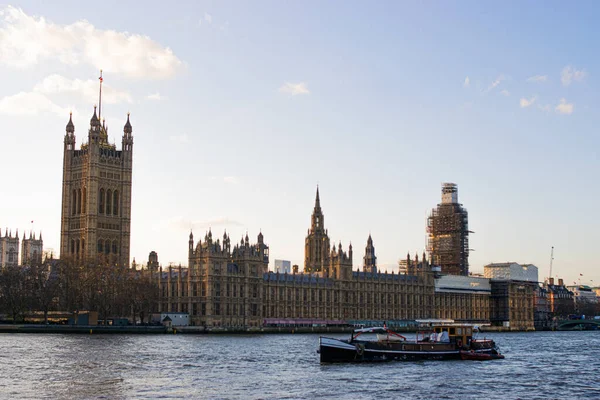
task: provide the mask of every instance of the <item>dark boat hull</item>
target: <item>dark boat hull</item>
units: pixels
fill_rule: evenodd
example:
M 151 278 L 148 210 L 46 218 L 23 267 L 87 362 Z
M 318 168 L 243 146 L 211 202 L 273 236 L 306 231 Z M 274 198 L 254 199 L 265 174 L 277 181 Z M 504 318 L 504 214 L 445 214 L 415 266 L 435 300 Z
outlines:
M 453 344 L 414 343 L 396 342 L 349 341 L 332 338 L 321 337 L 319 350 L 321 363 L 358 362 L 401 361 L 432 360 L 454 360 L 461 359 L 461 351 Z M 476 351 L 479 353 L 489 353 L 492 349 L 484 349 Z

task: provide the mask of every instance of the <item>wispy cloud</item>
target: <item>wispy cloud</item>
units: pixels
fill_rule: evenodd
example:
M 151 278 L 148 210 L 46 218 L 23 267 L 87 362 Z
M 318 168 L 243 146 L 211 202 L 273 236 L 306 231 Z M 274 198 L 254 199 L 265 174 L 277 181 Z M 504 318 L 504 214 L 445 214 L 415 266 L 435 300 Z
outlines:
M 306 83 L 303 82 L 299 83 L 294 83 L 286 82 L 284 85 L 279 88 L 279 92 L 289 94 L 293 96 L 297 95 L 301 95 L 310 94 L 310 92 L 307 87 Z
M 505 96 L 510 96 L 510 92 L 507 90 L 505 89 L 500 92 L 500 93 Z
M 561 81 L 564 86 L 569 86 L 573 82 L 578 82 L 583 81 L 587 74 L 586 70 L 579 70 L 574 67 L 570 65 L 565 67 L 564 67 L 561 73 Z
M 64 64 L 73 66 L 82 64 L 91 65 L 98 69 L 103 69 L 107 72 L 136 78 L 153 79 L 167 78 L 176 74 L 183 64 L 170 48 L 163 46 L 144 35 L 98 29 L 87 20 L 80 20 L 68 25 L 56 24 L 41 17 L 28 15 L 22 9 L 9 6 L 0 10 L 0 64 L 16 68 L 31 67 L 47 60 L 56 60 Z
M 155 92 L 157 93 L 150 94 L 146 96 L 146 99 L 151 100 L 159 101 L 164 99 L 164 97 L 159 94 L 161 93 Z
M 470 80 L 469 76 L 466 76 L 463 84 L 463 87 L 469 87 L 470 85 Z
M 73 108 L 61 107 L 56 104 L 45 95 L 41 93 L 33 92 L 21 92 L 11 96 L 6 96 L 0 100 L 0 113 L 18 116 L 34 116 L 42 114 L 52 114 L 64 117 L 68 117 L 68 113 Z
M 521 108 L 525 108 L 530 106 L 534 104 L 536 100 L 536 96 L 534 96 L 529 99 L 523 98 L 520 99 L 520 106 Z
M 57 104 L 56 98 L 66 94 L 70 98 L 77 97 L 86 102 L 93 103 L 98 102 L 98 81 L 92 80 L 69 79 L 57 74 L 53 74 L 48 76 L 34 86 L 32 90 L 28 92 L 24 91 L 12 96 L 6 96 L 0 100 L 0 112 L 5 114 L 21 116 L 27 115 L 54 114 L 64 117 L 68 116 L 68 112 L 74 107 L 64 107 Z M 102 101 L 107 104 L 132 103 L 133 99 L 129 92 L 116 89 L 110 85 L 103 83 Z
M 536 75 L 534 76 L 528 77 L 526 81 L 529 82 L 539 83 L 546 82 L 547 80 L 547 75 Z
M 48 76 L 34 86 L 33 91 L 47 95 L 64 94 L 77 95 L 87 102 L 97 102 L 99 86 L 98 80 L 87 79 L 89 80 L 70 79 L 57 74 L 53 74 Z M 132 97 L 129 92 L 116 89 L 105 81 L 102 86 L 102 102 L 107 104 L 132 103 Z
M 201 231 L 209 229 L 236 227 L 243 227 L 244 225 L 240 221 L 234 220 L 228 217 L 217 217 L 205 220 L 197 220 L 195 221 L 181 217 L 174 217 L 162 222 L 163 224 L 173 229 L 180 230 L 197 230 Z
M 488 87 L 485 91 L 486 93 L 491 91 L 501 84 L 501 82 L 505 80 L 505 79 L 504 75 L 499 75 Z
M 213 20 L 213 19 L 212 15 L 205 12 L 204 15 L 204 19 L 208 24 L 212 24 Z
M 574 109 L 574 104 L 570 103 L 567 103 L 567 101 L 565 98 L 561 98 L 560 103 L 555 107 L 555 111 L 560 114 L 562 114 L 569 115 L 573 113 Z
M 553 107 L 549 104 L 545 104 L 545 105 L 538 104 L 538 109 L 539 109 L 544 112 L 549 113 L 551 112 L 552 108 Z
M 186 134 L 183 134 L 179 135 L 174 135 L 169 137 L 170 140 L 174 142 L 183 143 L 188 143 L 189 141 L 189 136 Z
M 223 178 L 223 182 L 230 184 L 237 184 L 239 183 L 239 179 L 237 177 L 233 176 L 227 176 Z

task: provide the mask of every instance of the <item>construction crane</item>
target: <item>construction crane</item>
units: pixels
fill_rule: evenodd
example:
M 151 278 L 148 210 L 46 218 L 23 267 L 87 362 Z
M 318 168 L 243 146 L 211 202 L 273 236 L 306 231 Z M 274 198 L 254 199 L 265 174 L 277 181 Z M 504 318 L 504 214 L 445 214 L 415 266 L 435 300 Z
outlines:
M 550 279 L 551 277 L 552 279 L 552 272 L 553 256 L 553 252 L 554 248 L 552 245 L 551 252 L 551 257 L 549 271 L 549 281 Z

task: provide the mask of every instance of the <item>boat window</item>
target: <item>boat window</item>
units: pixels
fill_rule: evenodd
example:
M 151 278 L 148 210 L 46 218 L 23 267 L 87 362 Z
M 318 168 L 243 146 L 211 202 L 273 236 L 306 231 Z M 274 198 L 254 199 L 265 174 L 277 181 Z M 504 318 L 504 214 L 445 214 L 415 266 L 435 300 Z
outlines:
M 451 335 L 455 335 L 455 328 L 450 328 L 449 334 Z

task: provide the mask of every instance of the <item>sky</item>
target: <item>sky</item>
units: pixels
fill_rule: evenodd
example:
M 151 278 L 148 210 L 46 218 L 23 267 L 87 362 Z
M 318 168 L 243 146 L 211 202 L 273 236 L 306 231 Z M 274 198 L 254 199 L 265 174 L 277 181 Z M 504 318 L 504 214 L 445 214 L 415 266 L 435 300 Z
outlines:
M 426 248 L 426 216 L 441 200 L 441 183 L 457 183 L 459 200 L 469 211 L 471 272 L 482 272 L 486 263 L 511 261 L 538 265 L 540 281 L 549 274 L 550 252 L 554 245 L 553 275 L 566 281 L 600 285 L 598 200 L 600 196 L 599 86 L 600 64 L 597 2 L 382 2 L 228 2 L 180 1 L 176 6 L 162 2 L 66 2 L 26 1 L 0 4 L 0 162 L 3 166 L 0 202 L 0 228 L 43 231 L 44 247 L 59 250 L 63 139 L 71 110 L 78 147 L 85 141 L 94 104 L 98 104 L 98 76 L 101 68 L 104 76 L 102 111 L 109 129 L 109 140 L 119 147 L 127 112 L 131 112 L 134 140 L 131 239 L 131 257 L 144 264 L 150 251 L 157 251 L 161 265 L 186 264 L 189 231 L 201 239 L 209 228 L 220 238 L 226 229 L 235 243 L 247 232 L 254 241 L 261 230 L 273 259 L 285 259 L 303 267 L 304 244 L 318 184 L 325 223 L 332 243 L 353 244 L 355 269 L 361 267 L 367 236 L 372 234 L 380 271 L 397 271 L 397 261 Z

